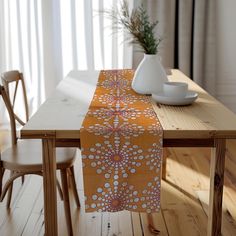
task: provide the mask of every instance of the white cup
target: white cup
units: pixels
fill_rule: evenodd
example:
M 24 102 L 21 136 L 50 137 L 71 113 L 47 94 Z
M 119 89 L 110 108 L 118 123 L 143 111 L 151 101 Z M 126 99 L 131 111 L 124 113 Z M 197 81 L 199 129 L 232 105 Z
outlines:
M 163 85 L 163 91 L 165 96 L 169 97 L 180 98 L 184 98 L 186 96 L 188 89 L 188 84 L 183 82 L 165 82 Z

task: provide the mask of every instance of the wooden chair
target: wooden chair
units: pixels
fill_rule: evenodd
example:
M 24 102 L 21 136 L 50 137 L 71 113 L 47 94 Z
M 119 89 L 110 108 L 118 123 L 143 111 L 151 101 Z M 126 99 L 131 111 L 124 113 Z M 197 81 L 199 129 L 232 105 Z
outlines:
M 11 130 L 12 146 L 4 151 L 0 157 L 0 201 L 3 200 L 8 191 L 7 207 L 10 207 L 11 198 L 13 185 L 13 181 L 17 178 L 30 174 L 42 175 L 42 147 L 41 140 L 17 140 L 16 121 L 23 125 L 25 124 L 20 117 L 15 114 L 14 109 L 17 92 L 20 82 L 23 90 L 23 97 L 25 109 L 26 121 L 29 117 L 28 108 L 25 85 L 24 84 L 23 74 L 16 71 L 12 71 L 2 74 L 2 80 L 3 86 L 0 86 L 0 94 L 2 97 L 8 112 L 10 118 Z M 76 187 L 74 172 L 74 165 L 76 148 L 56 148 L 56 160 L 57 168 L 60 172 L 62 185 L 62 191 L 58 182 L 57 184 L 61 198 L 63 198 L 68 234 L 73 236 L 70 208 L 68 186 L 68 176 L 70 176 L 70 182 L 77 206 L 80 207 L 80 203 Z M 11 174 L 9 178 L 2 189 L 2 180 L 5 169 L 10 170 Z M 11 100 L 11 93 L 9 87 L 10 84 L 14 84 L 13 96 Z

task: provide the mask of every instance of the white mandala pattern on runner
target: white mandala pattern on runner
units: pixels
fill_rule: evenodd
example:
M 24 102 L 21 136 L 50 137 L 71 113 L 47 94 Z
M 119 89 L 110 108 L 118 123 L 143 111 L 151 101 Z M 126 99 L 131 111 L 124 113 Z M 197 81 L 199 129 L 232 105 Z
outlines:
M 110 124 L 109 122 L 104 122 L 104 124 L 97 124 L 89 126 L 87 130 L 89 130 L 87 131 L 93 133 L 96 135 L 102 135 L 106 138 L 108 138 L 112 135 L 117 136 L 122 135 L 124 138 L 129 139 L 131 136 L 136 137 L 137 137 L 145 132 L 145 130 L 143 126 L 135 124 L 130 124 L 129 122 L 117 123 Z
M 131 105 L 138 101 L 141 101 L 145 103 L 150 103 L 150 98 L 148 97 L 139 97 L 129 94 L 116 94 L 118 95 L 110 94 L 106 94 L 99 96 L 95 95 L 95 97 L 101 104 L 111 106 L 115 105 L 118 101 L 120 104 L 127 105 L 127 104 Z
M 136 172 L 136 168 L 139 168 L 141 165 L 141 160 L 147 158 L 143 154 L 143 150 L 138 147 L 137 145 L 133 145 L 128 141 L 121 145 L 120 144 L 119 136 L 115 142 L 115 147 L 110 141 L 106 141 L 103 143 L 96 143 L 94 147 L 90 148 L 90 152 L 94 154 L 86 155 L 82 155 L 82 158 L 85 159 L 87 158 L 91 160 L 91 167 L 96 169 L 97 174 L 103 174 L 106 179 L 110 178 L 112 173 L 115 173 L 116 175 L 120 174 L 123 178 L 127 178 L 129 174 L 133 174 Z M 152 154 L 150 152 L 150 157 Z
M 136 96 L 124 92 L 131 90 L 130 86 L 131 82 L 123 79 L 123 73 L 119 73 L 112 71 L 105 71 L 101 72 L 106 75 L 107 79 L 101 82 L 98 82 L 97 87 L 101 87 L 107 89 L 109 93 L 98 96 L 95 93 L 94 100 L 102 105 L 99 109 L 90 109 L 86 115 L 95 118 L 99 121 L 103 121 L 102 124 L 98 122 L 87 127 L 86 130 L 96 136 L 102 136 L 106 140 L 102 142 L 97 142 L 87 150 L 82 147 L 81 151 L 90 154 L 81 154 L 84 161 L 89 160 L 89 162 L 83 162 L 83 168 L 87 168 L 86 164 L 95 171 L 98 176 L 102 176 L 107 181 L 101 186 L 97 186 L 92 196 L 86 197 L 86 209 L 98 209 L 98 211 L 105 211 L 114 212 L 124 210 L 124 209 L 133 211 L 137 210 L 139 204 L 141 203 L 143 210 L 149 213 L 159 211 L 160 205 L 160 179 L 157 177 L 147 183 L 142 190 L 137 190 L 134 185 L 129 184 L 129 178 L 137 172 L 144 165 L 147 170 L 160 174 L 161 162 L 161 156 L 162 150 L 158 147 L 162 146 L 162 138 L 158 138 L 162 136 L 162 130 L 160 124 L 153 123 L 145 128 L 141 123 L 134 122 L 143 115 L 150 119 L 155 119 L 156 115 L 151 106 L 141 112 L 136 106 L 135 108 L 130 106 L 137 102 L 150 103 L 150 97 Z M 145 133 L 149 133 L 155 136 L 161 141 L 147 144 L 146 155 L 140 147 L 131 141 L 134 136 L 136 138 Z M 93 203 L 87 204 L 88 199 Z M 131 119 L 133 123 L 128 123 Z M 109 141 L 112 137 L 113 141 Z
M 94 110 L 90 110 L 88 113 L 89 116 L 97 117 L 96 118 L 101 120 L 108 121 L 114 118 L 115 119 L 121 119 L 125 121 L 129 121 L 127 120 L 130 119 L 134 120 L 138 118 L 142 114 L 138 109 L 132 108 L 131 108 L 127 111 L 126 107 L 120 108 L 121 107 L 118 107 L 114 108 L 102 108 Z
M 112 184 L 115 185 L 113 191 L 109 182 L 105 183 L 103 187 L 98 187 L 97 190 L 91 198 L 95 201 L 90 205 L 85 206 L 86 209 L 99 207 L 101 212 L 107 211 L 110 212 L 115 212 L 123 210 L 132 210 L 134 211 L 138 208 L 137 203 L 142 202 L 142 208 L 148 213 L 154 212 L 158 212 L 160 208 L 160 182 L 158 178 L 157 179 L 148 183 L 146 188 L 142 192 L 142 197 L 139 197 L 140 193 L 133 185 L 129 185 L 127 182 L 119 183 L 116 181 Z

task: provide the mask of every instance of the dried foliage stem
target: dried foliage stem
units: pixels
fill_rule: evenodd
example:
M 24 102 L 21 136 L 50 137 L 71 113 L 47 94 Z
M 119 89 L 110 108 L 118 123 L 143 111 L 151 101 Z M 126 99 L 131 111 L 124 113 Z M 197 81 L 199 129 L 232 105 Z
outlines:
M 120 10 L 116 9 L 106 10 L 105 13 L 108 17 L 112 19 L 113 23 L 113 27 L 117 30 L 121 30 L 124 28 L 126 29 L 131 37 L 126 39 L 131 43 L 139 45 L 143 50 L 147 54 L 156 54 L 158 51 L 158 47 L 162 39 L 155 36 L 154 30 L 158 23 L 158 21 L 150 22 L 150 20 L 146 10 L 142 5 L 133 9 L 130 13 L 128 2 L 124 0 L 120 5 Z

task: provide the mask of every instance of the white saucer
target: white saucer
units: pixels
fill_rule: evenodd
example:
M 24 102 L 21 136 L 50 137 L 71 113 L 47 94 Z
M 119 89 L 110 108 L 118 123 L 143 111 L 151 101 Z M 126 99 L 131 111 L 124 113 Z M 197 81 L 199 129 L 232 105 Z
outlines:
M 183 98 L 169 97 L 163 94 L 165 93 L 161 92 L 157 94 L 152 94 L 152 98 L 155 99 L 153 100 L 161 104 L 170 105 L 179 105 L 179 106 L 183 105 L 187 105 L 191 104 L 197 99 L 198 95 L 196 92 L 192 91 L 188 91 L 185 97 Z

